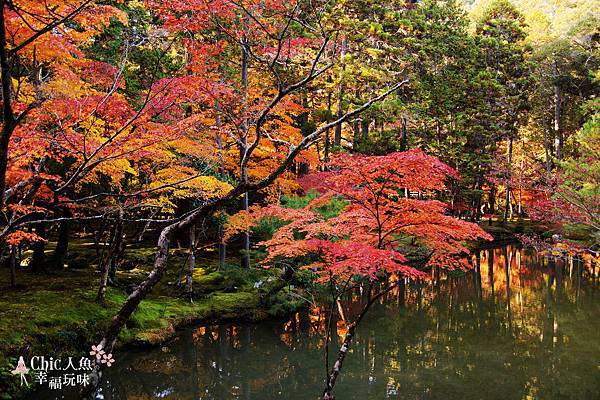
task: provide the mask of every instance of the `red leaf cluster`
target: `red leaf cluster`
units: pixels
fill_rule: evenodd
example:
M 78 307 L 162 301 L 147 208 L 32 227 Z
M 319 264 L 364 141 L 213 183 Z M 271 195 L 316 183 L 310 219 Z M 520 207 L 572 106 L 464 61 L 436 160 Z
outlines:
M 444 181 L 449 177 L 457 178 L 456 171 L 418 149 L 384 156 L 339 155 L 331 162 L 330 171 L 311 175 L 301 180 L 305 190 L 317 189 L 322 195 L 301 210 L 293 210 L 272 206 L 253 211 L 252 217 L 255 221 L 265 216 L 274 217 L 290 222 L 278 230 L 271 240 L 263 242 L 269 253 L 267 262 L 280 258 L 299 258 L 311 255 L 319 260 L 306 265 L 320 272 L 325 278 L 331 274 L 344 276 L 349 274 L 364 275 L 373 278 L 378 272 L 395 273 L 410 277 L 422 276 L 421 272 L 407 265 L 401 250 L 408 240 L 427 247 L 431 253 L 429 262 L 448 268 L 467 267 L 462 255 L 469 253 L 464 242 L 482 239 L 491 240 L 491 236 L 484 232 L 478 225 L 463 221 L 446 214 L 447 205 L 434 198 L 445 189 Z M 333 196 L 338 196 L 350 202 L 337 216 L 327 219 L 319 214 L 317 208 L 330 201 Z

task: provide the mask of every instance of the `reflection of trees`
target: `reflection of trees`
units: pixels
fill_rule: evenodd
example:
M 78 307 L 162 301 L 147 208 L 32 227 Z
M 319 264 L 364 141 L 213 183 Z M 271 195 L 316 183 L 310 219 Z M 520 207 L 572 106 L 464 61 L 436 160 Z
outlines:
M 336 390 L 339 399 L 352 400 L 384 399 L 388 390 L 397 388 L 402 399 L 514 399 L 597 398 L 600 391 L 600 343 L 598 339 L 600 306 L 594 299 L 594 274 L 578 262 L 556 262 L 510 247 L 485 250 L 473 256 L 474 271 L 441 274 L 437 282 L 423 282 L 408 284 L 391 293 L 369 313 L 360 328 Z M 322 390 L 324 372 L 322 347 L 327 309 L 315 308 L 298 314 L 285 321 L 266 322 L 255 325 L 225 325 L 199 328 L 181 335 L 168 348 L 169 352 L 153 351 L 145 355 L 131 355 L 131 360 L 118 360 L 116 371 L 109 371 L 110 386 L 105 390 L 106 398 L 153 398 L 160 394 L 174 393 L 172 398 L 266 400 L 281 398 L 302 400 L 316 398 Z M 364 300 L 364 293 L 353 293 L 343 308 L 351 315 Z M 335 311 L 337 334 L 343 334 L 344 324 Z

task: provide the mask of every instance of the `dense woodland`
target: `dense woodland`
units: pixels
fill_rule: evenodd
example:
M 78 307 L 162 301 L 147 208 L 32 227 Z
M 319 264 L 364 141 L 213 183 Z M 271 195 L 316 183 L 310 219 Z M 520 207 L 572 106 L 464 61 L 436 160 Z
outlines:
M 325 288 L 335 302 L 352 287 L 369 287 L 369 300 L 351 324 L 324 384 L 323 399 L 333 399 L 333 389 L 356 328 L 372 303 L 406 280 L 425 279 L 434 271 L 470 268 L 468 254 L 477 242 L 491 241 L 497 227 L 520 230 L 522 241 L 540 250 L 580 253 L 597 264 L 600 235 L 600 5 L 597 0 L 500 0 L 346 1 L 216 0 L 0 0 L 0 63 L 2 100 L 0 144 L 0 227 L 2 290 L 12 296 L 29 296 L 46 280 L 78 270 L 86 283 L 62 290 L 92 288 L 98 308 L 113 306 L 108 322 L 96 331 L 98 342 L 109 351 L 136 310 L 169 273 L 170 296 L 184 303 L 198 299 L 197 269 L 232 270 L 255 278 L 255 269 L 270 269 L 269 295 L 301 277 Z M 136 267 L 145 271 L 133 286 L 125 284 L 119 275 Z M 130 252 L 141 247 L 149 251 L 144 259 L 133 259 Z M 110 293 L 124 293 L 116 307 Z

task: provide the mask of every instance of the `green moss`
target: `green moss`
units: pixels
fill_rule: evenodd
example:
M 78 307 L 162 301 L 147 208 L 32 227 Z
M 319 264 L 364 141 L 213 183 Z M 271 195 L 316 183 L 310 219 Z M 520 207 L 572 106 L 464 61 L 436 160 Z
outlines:
M 267 311 L 268 315 L 274 317 L 278 317 L 291 314 L 298 311 L 306 306 L 306 301 L 300 297 L 292 295 L 295 292 L 288 290 L 283 290 L 278 292 L 271 301 L 271 304 Z
M 97 343 L 113 317 L 128 296 L 124 289 L 108 287 L 105 305 L 100 305 L 95 302 L 98 280 L 98 275 L 91 264 L 87 269 L 52 271 L 42 274 L 29 273 L 23 268 L 17 271 L 18 288 L 9 288 L 7 273 L 0 277 L 0 360 L 4 360 L 0 367 L 0 393 L 12 392 L 11 386 L 14 380 L 7 369 L 15 365 L 11 357 L 30 354 L 75 355 L 85 352 L 91 344 Z M 246 320 L 256 320 L 270 316 L 269 308 L 278 301 L 287 301 L 286 298 L 276 299 L 263 305 L 264 290 L 254 288 L 255 282 L 268 279 L 278 272 L 255 268 L 244 270 L 238 267 L 229 267 L 220 271 L 214 271 L 214 260 L 198 259 L 199 268 L 194 271 L 194 301 L 182 298 L 173 284 L 179 279 L 179 269 L 186 263 L 185 251 L 178 251 L 169 261 L 170 265 L 167 274 L 138 308 L 119 336 L 119 345 L 130 344 L 158 344 L 172 336 L 178 326 L 191 323 L 211 322 L 229 319 Z M 141 282 L 151 267 L 150 263 L 137 266 L 133 271 L 118 272 L 118 280 L 126 286 Z M 153 252 L 149 249 L 129 249 L 125 256 L 136 258 L 149 257 Z M 78 253 L 91 257 L 89 250 L 78 243 L 71 248 Z
M 252 289 L 255 282 L 267 279 L 273 272 L 260 268 L 250 268 L 248 271 L 238 267 L 229 266 L 223 270 L 206 273 L 200 275 L 194 274 L 195 287 L 194 292 L 197 296 L 218 291 L 229 292 Z
M 479 223 L 480 227 L 493 236 L 497 240 L 515 240 L 516 238 L 515 234 L 535 234 L 539 235 L 543 233 L 544 229 L 548 229 L 545 226 L 528 219 L 515 220 L 503 222 L 503 221 L 494 219 L 491 226 L 486 218 Z
M 594 231 L 591 227 L 585 225 L 579 224 L 567 224 L 563 226 L 563 234 L 565 238 L 573 240 L 582 241 L 590 240 L 593 237 Z

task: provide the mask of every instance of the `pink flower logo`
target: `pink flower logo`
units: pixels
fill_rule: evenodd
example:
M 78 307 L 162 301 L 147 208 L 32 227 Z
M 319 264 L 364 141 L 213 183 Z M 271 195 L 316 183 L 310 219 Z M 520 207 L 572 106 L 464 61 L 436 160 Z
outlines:
M 110 367 L 115 361 L 115 359 L 113 357 L 112 353 L 107 354 L 103 354 L 101 362 L 104 363 L 106 363 L 107 367 Z
M 102 344 L 98 344 L 97 346 L 93 345 L 89 354 L 96 357 L 97 361 L 100 361 L 101 359 L 105 354 L 104 350 L 102 350 Z

